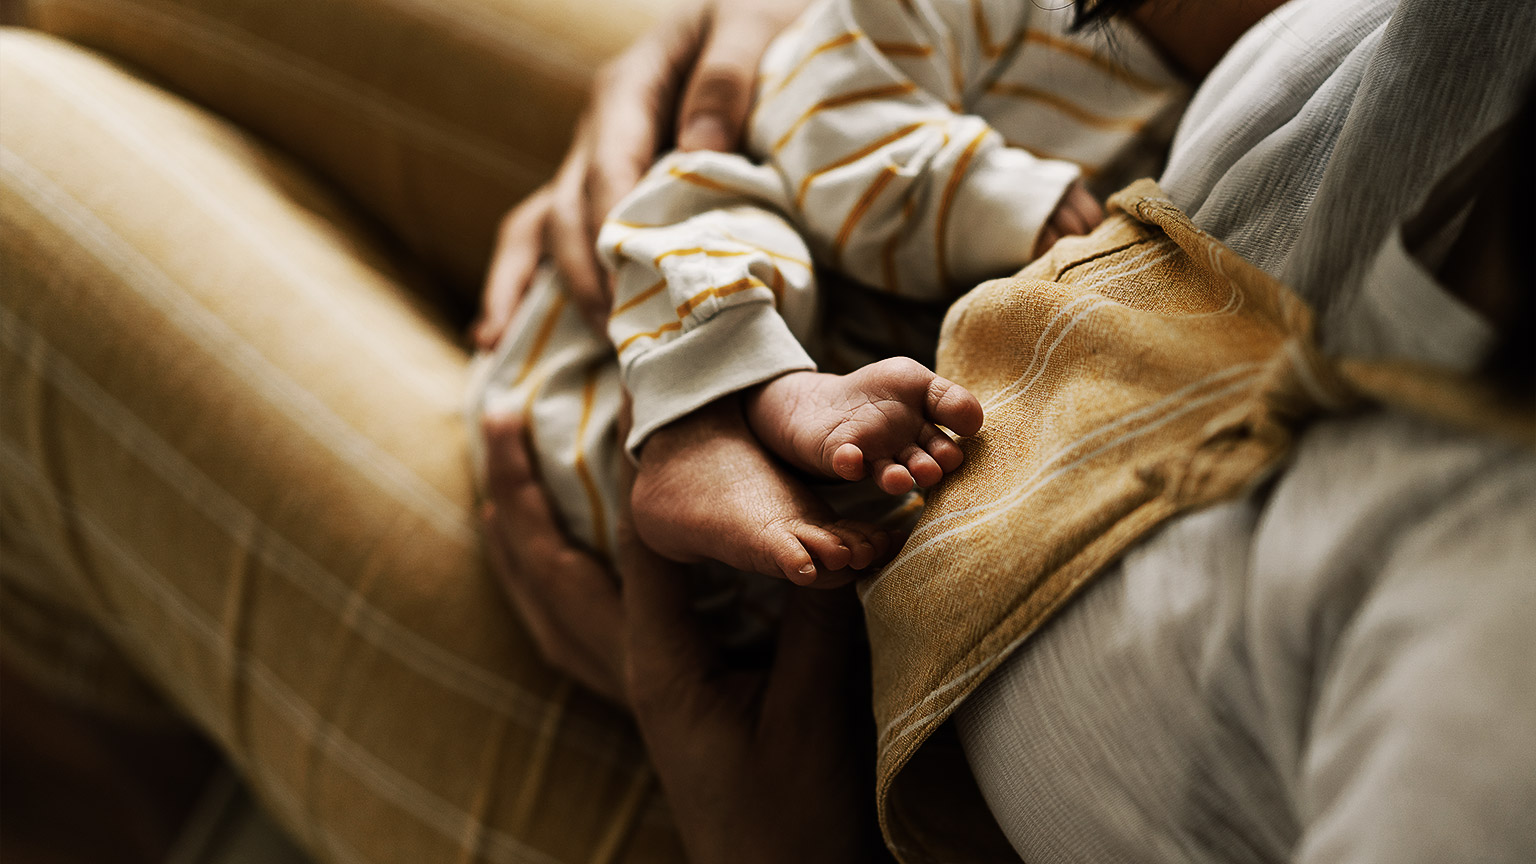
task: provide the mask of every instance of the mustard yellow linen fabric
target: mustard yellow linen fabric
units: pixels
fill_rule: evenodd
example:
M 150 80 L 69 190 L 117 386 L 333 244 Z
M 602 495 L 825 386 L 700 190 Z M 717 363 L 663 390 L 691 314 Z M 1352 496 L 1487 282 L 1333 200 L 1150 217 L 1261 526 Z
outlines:
M 1244 493 L 1284 459 L 1294 436 L 1308 418 L 1373 402 L 1396 406 L 1445 421 L 1536 441 L 1529 412 L 1506 408 L 1487 388 L 1431 370 L 1332 360 L 1317 352 L 1309 308 L 1288 289 L 1195 227 L 1151 181 L 1140 181 L 1110 199 L 1108 219 L 1088 237 L 1066 239 L 1016 277 L 986 283 L 961 300 L 946 317 L 937 369 L 975 392 L 986 410 L 986 426 L 966 447 L 967 461 L 936 491 L 898 558 L 862 589 L 873 652 L 875 709 L 879 737 L 877 797 L 886 838 L 904 861 L 1018 860 L 988 815 L 951 737 L 936 734 L 962 699 L 1121 552 L 1172 516 Z
M 572 4 L 539 0 L 303 0 L 299 2 L 239 2 L 235 0 L 27 0 L 31 25 L 126 62 L 157 83 L 220 114 L 289 153 L 339 187 L 430 269 L 458 310 L 473 308 L 500 216 L 553 172 L 564 152 L 593 72 L 677 0 L 584 0 Z
M 266 807 L 317 860 L 335 862 L 651 862 L 682 857 L 641 747 L 627 720 L 548 669 L 483 568 L 460 408 L 468 360 L 456 334 L 418 294 L 424 279 L 349 205 L 254 136 L 141 81 L 101 57 L 35 32 L 0 32 L 0 620 L 7 659 L 78 696 L 142 713 L 158 693 L 217 742 Z

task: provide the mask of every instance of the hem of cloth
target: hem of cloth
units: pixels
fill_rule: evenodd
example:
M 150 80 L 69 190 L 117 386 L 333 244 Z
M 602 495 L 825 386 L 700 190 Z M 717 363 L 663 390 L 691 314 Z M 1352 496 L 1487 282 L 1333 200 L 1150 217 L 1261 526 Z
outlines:
M 792 371 L 815 370 L 817 366 L 773 306 L 765 303 L 755 303 L 722 310 L 706 323 L 642 354 L 623 369 L 625 389 L 633 396 L 633 424 L 624 448 L 632 460 L 638 459 L 638 451 L 651 433 L 721 398 Z

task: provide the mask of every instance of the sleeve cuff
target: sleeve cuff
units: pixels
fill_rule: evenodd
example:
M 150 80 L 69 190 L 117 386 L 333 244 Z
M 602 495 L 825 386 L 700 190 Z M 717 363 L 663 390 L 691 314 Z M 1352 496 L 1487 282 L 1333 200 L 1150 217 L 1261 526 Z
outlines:
M 1039 235 L 1071 183 L 1082 173 L 1074 163 L 1037 158 L 1019 149 L 1001 147 L 991 151 L 970 170 L 962 182 L 951 213 L 948 234 L 944 239 L 949 256 L 951 280 L 967 285 L 1010 273 L 1029 261 Z M 1032 190 L 1021 196 L 1020 189 Z
M 632 461 L 648 436 L 657 429 L 727 395 L 793 371 L 817 369 L 814 362 L 770 303 L 753 303 L 724 309 L 708 322 L 638 356 L 623 367 L 624 386 L 633 398 L 633 425 L 624 446 Z

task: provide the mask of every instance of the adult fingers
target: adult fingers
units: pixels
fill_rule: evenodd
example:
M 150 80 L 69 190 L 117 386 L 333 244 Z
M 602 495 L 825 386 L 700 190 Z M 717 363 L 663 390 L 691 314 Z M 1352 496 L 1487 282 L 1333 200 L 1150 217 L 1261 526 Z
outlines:
M 533 468 L 521 422 L 510 418 L 489 418 L 483 427 L 487 445 L 487 480 L 491 501 L 484 515 L 490 563 L 512 603 L 526 621 L 533 638 L 548 661 L 593 690 L 617 701 L 624 702 L 622 624 L 623 614 L 617 585 L 611 573 L 594 557 L 573 545 L 562 533 Z
M 677 92 L 702 42 L 704 12 L 697 10 L 670 18 L 644 36 L 596 75 L 591 102 L 556 184 L 558 219 L 551 220 L 550 243 L 583 317 L 595 331 L 604 334 L 612 301 L 611 283 L 597 256 L 594 243 L 602 222 L 622 198 L 632 190 L 657 154 L 666 125 L 671 121 Z
M 1038 258 L 1050 249 L 1062 235 L 1060 231 L 1053 224 L 1049 223 L 1042 227 L 1037 237 L 1037 241 L 1032 253 L 1032 257 Z
M 707 38 L 680 103 L 677 140 L 680 149 L 730 151 L 738 147 L 752 103 L 757 66 L 768 45 L 790 19 L 803 7 L 805 3 L 777 0 L 719 0 L 714 5 Z
M 543 187 L 512 209 L 502 221 L 482 300 L 481 314 L 472 331 L 476 347 L 484 351 L 492 350 L 503 336 L 543 256 L 544 229 L 550 206 L 550 187 Z
M 627 526 L 621 531 L 620 574 L 624 603 L 626 679 L 630 701 L 643 724 L 648 718 L 696 708 L 715 656 L 694 615 L 684 575 L 677 564 L 664 560 L 644 546 Z
M 833 590 L 795 590 L 791 593 L 779 634 L 774 663 L 769 676 L 760 728 L 799 729 L 830 721 L 828 706 L 840 706 L 847 697 L 855 653 L 853 644 L 860 609 L 854 589 L 850 586 Z
M 585 119 L 577 141 L 553 182 L 549 215 L 545 225 L 545 241 L 568 288 L 591 325 L 600 320 L 605 323 L 596 326 L 598 333 L 604 333 L 608 307 L 611 302 L 607 279 L 597 259 L 595 243 L 597 229 L 590 214 L 586 184 L 590 166 L 590 125 Z
M 482 514 L 482 524 L 487 537 L 488 562 L 512 605 L 519 615 L 543 658 L 552 666 L 595 693 L 618 704 L 628 704 L 619 671 L 566 630 L 558 612 L 551 609 L 535 582 L 527 578 L 526 573 L 529 563 L 524 555 L 519 554 L 509 538 L 517 528 L 514 517 L 509 517 L 493 505 L 487 504 Z
M 587 186 L 592 212 L 599 222 L 635 185 L 656 156 L 687 66 L 697 54 L 700 28 L 685 21 L 668 21 L 599 73 L 595 87 L 587 139 L 592 154 Z
M 1064 197 L 1059 208 L 1066 219 L 1065 234 L 1086 234 L 1102 221 L 1103 213 L 1101 205 L 1081 183 L 1075 183 Z

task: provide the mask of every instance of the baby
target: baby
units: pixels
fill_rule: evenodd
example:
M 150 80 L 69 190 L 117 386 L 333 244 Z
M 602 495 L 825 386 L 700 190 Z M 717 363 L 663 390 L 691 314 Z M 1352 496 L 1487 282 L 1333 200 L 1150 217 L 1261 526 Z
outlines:
M 609 218 L 599 248 L 615 275 L 615 301 L 606 341 L 589 331 L 554 277 L 536 281 L 485 375 L 476 408 L 525 413 L 542 473 L 573 535 L 602 552 L 613 547 L 620 458 L 617 417 L 625 392 L 633 399 L 633 424 L 623 446 L 639 465 L 633 501 L 637 528 L 648 545 L 677 560 L 709 559 L 806 584 L 877 561 L 890 539 L 867 523 L 839 520 L 789 469 L 848 482 L 868 477 L 890 495 L 937 482 L 960 464 L 961 452 L 943 428 L 967 436 L 981 428 L 983 409 L 972 395 L 912 360 L 874 328 L 917 304 L 946 304 L 976 282 L 1017 270 L 1058 236 L 1090 229 L 1100 213 L 1081 179 L 1157 149 L 1146 129 L 1179 107 L 1183 87 L 1132 30 L 1072 34 L 1070 6 L 1047 10 L 1025 0 L 824 0 L 770 47 L 762 65 L 757 109 L 749 124 L 748 157 L 705 152 L 673 153 L 659 162 Z M 824 320 L 818 283 L 830 272 L 855 281 L 834 289 L 843 312 Z M 844 376 L 820 373 L 814 355 L 826 361 L 858 356 L 870 362 Z

